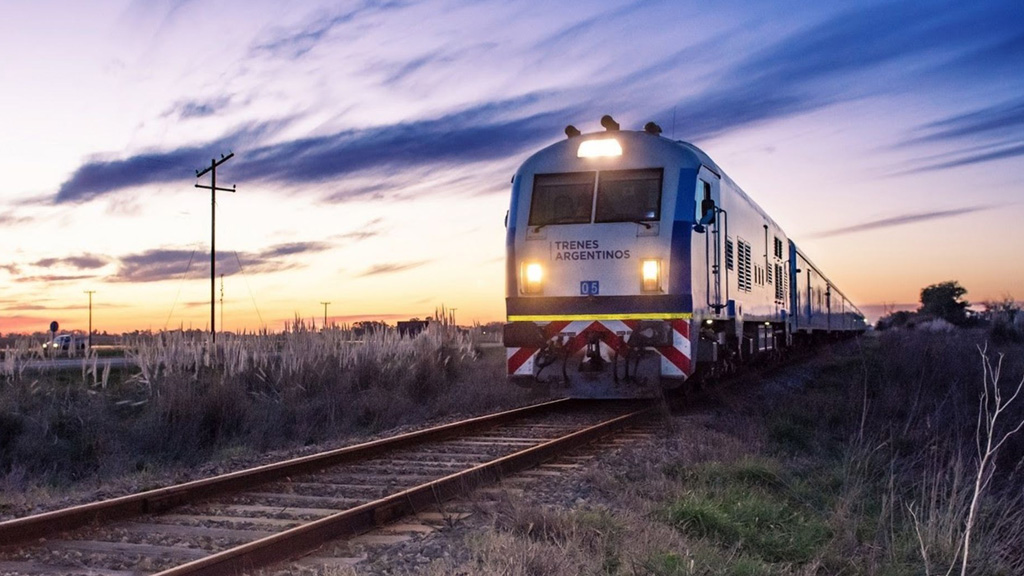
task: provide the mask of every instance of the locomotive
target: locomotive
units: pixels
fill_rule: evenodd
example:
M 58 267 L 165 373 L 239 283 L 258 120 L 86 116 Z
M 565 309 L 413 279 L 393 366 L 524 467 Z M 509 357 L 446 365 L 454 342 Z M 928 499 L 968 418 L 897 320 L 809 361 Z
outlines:
M 621 130 L 609 115 L 600 121 L 605 131 L 584 134 L 572 125 L 565 128 L 566 138 L 531 155 L 514 174 L 506 228 L 506 322 L 503 332 L 509 380 L 525 386 L 557 386 L 576 397 L 643 397 L 734 371 L 740 364 L 781 355 L 790 347 L 866 331 L 865 316 L 780 228 L 709 156 L 692 144 L 662 137 L 660 127 L 650 122 L 640 131 Z

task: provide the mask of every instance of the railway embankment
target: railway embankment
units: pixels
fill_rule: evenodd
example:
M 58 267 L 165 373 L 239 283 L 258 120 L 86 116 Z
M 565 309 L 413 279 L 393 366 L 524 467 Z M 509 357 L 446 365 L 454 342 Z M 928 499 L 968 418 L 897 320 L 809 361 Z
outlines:
M 573 466 L 553 467 L 527 481 L 516 479 L 451 505 L 460 520 L 388 545 L 355 545 L 356 566 L 305 567 L 309 574 L 460 573 L 484 574 L 573 573 L 666 574 L 913 574 L 945 572 L 952 565 L 958 573 L 966 551 L 968 574 L 1021 573 L 1024 563 L 1018 544 L 1024 536 L 1019 462 L 1024 451 L 1024 438 L 1010 434 L 1024 418 L 1023 400 L 1010 401 L 1024 373 L 1024 346 L 1007 341 L 995 346 L 981 330 L 912 330 L 885 331 L 823 350 L 805 362 L 745 377 L 705 392 L 668 417 L 665 431 L 636 442 L 594 450 Z M 95 474 L 67 489 L 32 481 L 24 470 L 6 469 L 3 490 L 7 518 L 48 500 L 51 506 L 131 489 L 128 484 L 157 484 L 278 459 L 285 452 L 262 451 L 235 440 L 198 463 L 170 462 L 134 473 L 131 480 L 108 481 Z M 471 361 L 460 368 L 473 384 L 502 381 L 501 353 Z M 452 385 L 450 415 L 469 405 Z M 313 449 L 293 446 L 293 454 Z
M 989 334 L 979 331 L 894 331 L 875 334 L 822 351 L 810 360 L 761 376 L 751 376 L 710 391 L 687 409 L 674 413 L 664 434 L 598 454 L 584 468 L 522 488 L 511 484 L 504 496 L 476 501 L 482 512 L 466 520 L 475 526 L 439 533 L 368 559 L 355 573 L 575 574 L 580 573 L 655 574 L 914 574 L 961 573 L 966 553 L 966 574 L 1014 574 L 1023 572 L 1020 462 L 1024 438 L 1009 434 L 1024 420 L 1024 405 L 1009 401 L 1024 376 L 1024 345 L 985 345 Z M 1000 412 L 993 425 L 991 439 L 1006 442 L 983 463 L 988 424 L 995 415 L 995 385 L 1000 388 Z

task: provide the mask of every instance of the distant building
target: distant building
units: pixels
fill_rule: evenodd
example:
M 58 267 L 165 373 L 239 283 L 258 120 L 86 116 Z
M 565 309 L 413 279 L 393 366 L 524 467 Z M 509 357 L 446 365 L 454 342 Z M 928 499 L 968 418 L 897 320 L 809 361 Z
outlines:
M 426 329 L 430 322 L 430 320 L 420 320 L 415 319 L 407 321 L 398 321 L 397 326 L 400 336 L 405 337 L 414 337 Z

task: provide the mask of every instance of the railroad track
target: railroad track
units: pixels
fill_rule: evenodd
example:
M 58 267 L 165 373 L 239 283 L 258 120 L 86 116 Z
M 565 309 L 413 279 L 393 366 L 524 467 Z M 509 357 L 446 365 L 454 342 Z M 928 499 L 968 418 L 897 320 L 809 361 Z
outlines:
M 0 574 L 44 574 L 118 576 L 156 574 L 160 576 L 236 574 L 303 555 L 332 540 L 355 536 L 404 516 L 411 515 L 523 470 L 648 418 L 653 410 L 650 405 L 559 400 L 197 481 L 0 523 Z

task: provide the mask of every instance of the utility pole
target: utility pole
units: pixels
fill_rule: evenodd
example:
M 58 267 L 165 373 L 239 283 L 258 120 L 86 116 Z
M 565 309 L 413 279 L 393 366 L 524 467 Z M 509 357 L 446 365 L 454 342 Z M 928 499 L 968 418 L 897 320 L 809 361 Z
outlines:
M 322 302 L 324 301 L 320 302 L 324 307 L 324 323 L 323 327 L 325 331 L 327 327 L 327 306 L 332 302 Z
M 237 187 L 233 185 L 232 189 L 224 188 L 218 188 L 216 185 L 216 168 L 233 157 L 233 151 L 226 156 L 222 154 L 220 160 L 211 159 L 211 163 L 209 167 L 202 170 L 196 170 L 196 178 L 200 178 L 207 173 L 211 173 L 211 185 L 207 186 L 196 183 L 195 187 L 211 190 L 211 278 L 210 289 L 211 295 L 210 318 L 211 343 L 215 344 L 216 339 L 215 318 L 215 223 L 216 191 L 235 192 Z
M 88 338 L 87 345 L 90 352 L 92 348 L 92 344 L 91 340 L 93 331 L 92 328 L 92 295 L 97 291 L 93 290 L 83 291 L 88 294 L 89 302 L 89 310 L 88 333 Z
M 223 272 L 220 276 L 220 321 L 221 329 L 224 330 L 224 276 Z

